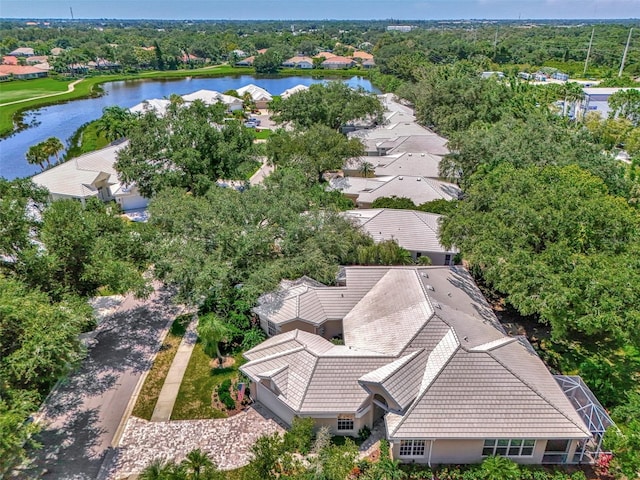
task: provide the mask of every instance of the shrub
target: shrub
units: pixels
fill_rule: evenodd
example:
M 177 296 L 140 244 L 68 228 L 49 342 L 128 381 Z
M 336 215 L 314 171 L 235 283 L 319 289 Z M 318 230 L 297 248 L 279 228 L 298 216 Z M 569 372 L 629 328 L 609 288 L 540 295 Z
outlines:
M 307 454 L 311 449 L 313 441 L 314 420 L 311 418 L 305 418 L 295 417 L 289 430 L 285 433 L 284 437 L 285 449 L 288 451 L 296 451 L 302 454 Z
M 227 409 L 232 410 L 236 407 L 235 401 L 232 397 L 230 392 L 231 386 L 231 380 L 226 378 L 219 386 L 217 390 L 218 396 L 220 400 L 225 406 Z
M 365 426 L 361 428 L 358 432 L 358 438 L 362 441 L 363 441 L 369 438 L 371 434 L 371 429 L 367 426 L 365 424 Z

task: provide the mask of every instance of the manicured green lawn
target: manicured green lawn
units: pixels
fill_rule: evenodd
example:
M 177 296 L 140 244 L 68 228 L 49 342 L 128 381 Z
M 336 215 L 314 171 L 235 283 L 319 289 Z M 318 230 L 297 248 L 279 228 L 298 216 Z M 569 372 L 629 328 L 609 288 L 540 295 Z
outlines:
M 71 80 L 60 80 L 52 78 L 40 78 L 29 80 L 16 80 L 0 83 L 0 104 L 48 94 L 66 91 Z
M 255 133 L 255 138 L 258 139 L 267 139 L 271 136 L 272 132 L 272 130 L 268 129 L 264 129 L 262 130 L 257 130 L 253 133 Z
M 184 315 L 177 318 L 172 325 L 156 357 L 138 397 L 132 413 L 135 416 L 148 420 L 150 420 L 161 390 L 172 362 L 184 335 L 187 327 L 191 319 L 191 315 Z
M 227 368 L 212 367 L 212 359 L 203 352 L 202 344 L 198 342 L 195 346 L 185 373 L 171 417 L 172 420 L 223 418 L 227 416 L 226 412 L 213 408 L 211 400 L 213 391 L 226 379 L 235 379 L 238 374 L 238 367 L 244 362 L 241 354 L 234 355 L 235 364 Z

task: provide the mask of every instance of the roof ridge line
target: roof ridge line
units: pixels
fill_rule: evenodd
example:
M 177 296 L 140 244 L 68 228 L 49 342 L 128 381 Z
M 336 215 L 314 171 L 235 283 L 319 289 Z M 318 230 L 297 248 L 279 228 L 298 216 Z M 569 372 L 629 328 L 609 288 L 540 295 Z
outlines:
M 305 346 L 301 344 L 301 345 L 281 352 L 277 352 L 271 355 L 250 361 L 242 366 L 251 366 L 259 364 L 261 362 L 275 359 L 288 354 L 295 353 L 302 350 L 306 350 Z
M 485 353 L 492 358 L 504 368 L 512 375 L 520 381 L 537 395 L 555 410 L 577 427 L 582 431 L 584 431 L 583 428 L 578 425 L 540 392 L 526 381 L 519 376 L 510 368 L 492 354 L 493 350 L 483 352 L 471 352 L 474 353 Z M 587 425 L 583 425 L 584 428 Z M 545 369 L 547 368 L 545 364 Z
M 402 419 L 398 423 L 393 431 L 394 433 L 397 432 L 409 415 L 415 408 L 418 403 L 424 396 L 429 390 L 428 386 L 423 392 L 418 391 L 416 397 L 411 405 L 404 415 L 402 415 Z M 456 354 L 461 347 L 460 343 L 454 328 L 449 326 L 455 337 L 457 341 L 457 346 L 449 357 L 444 363 L 438 372 L 433 378 L 429 385 L 429 386 L 433 384 L 439 377 Z M 447 333 L 442 338 L 438 344 L 446 337 Z M 429 353 L 429 357 L 433 351 Z M 425 363 L 425 370 L 427 366 Z M 427 362 L 428 364 L 428 357 Z
M 307 383 L 303 392 L 300 399 L 300 402 L 297 407 L 297 411 L 301 411 L 303 405 L 311 383 L 311 379 Z M 318 365 L 319 355 L 315 354 L 315 353 L 305 349 L 308 353 L 315 357 L 316 359 L 314 363 L 313 368 L 309 376 L 309 379 L 313 378 Z
M 404 366 L 411 361 L 426 349 L 422 348 L 411 353 L 406 355 L 402 355 L 396 358 L 387 364 L 372 370 L 372 372 L 379 369 L 379 368 L 383 368 L 396 361 L 400 360 L 404 357 L 415 356 L 412 358 L 407 358 L 401 366 Z M 391 376 L 395 374 L 400 366 L 391 372 L 382 379 L 379 383 L 382 383 L 388 380 Z M 370 371 L 366 374 L 371 373 Z

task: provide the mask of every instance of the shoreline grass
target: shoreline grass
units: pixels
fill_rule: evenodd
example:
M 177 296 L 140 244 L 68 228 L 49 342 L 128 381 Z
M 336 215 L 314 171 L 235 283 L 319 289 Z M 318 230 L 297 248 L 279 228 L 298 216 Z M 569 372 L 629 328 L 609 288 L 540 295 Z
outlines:
M 184 335 L 187 327 L 191 319 L 191 315 L 183 315 L 175 319 L 166 337 L 157 354 L 153 364 L 149 372 L 135 404 L 132 415 L 150 421 L 160 393 L 171 365 Z
M 129 81 L 151 79 L 177 79 L 190 77 L 211 78 L 226 76 L 239 76 L 246 75 L 269 78 L 296 76 L 309 76 L 313 78 L 349 78 L 355 76 L 369 76 L 369 71 L 355 69 L 341 70 L 320 70 L 284 69 L 273 75 L 256 75 L 254 67 L 237 67 L 226 65 L 219 65 L 200 68 L 170 71 L 160 71 L 144 72 L 133 74 L 120 74 L 93 76 L 87 77 L 77 84 L 74 91 L 64 94 L 51 97 L 37 98 L 26 102 L 0 107 L 0 139 L 28 127 L 22 123 L 22 116 L 26 111 L 48 106 L 101 95 L 101 84 L 117 81 Z M 23 82 L 34 82 L 38 80 L 27 80 Z M 77 79 L 70 79 L 67 84 Z M 51 79 L 58 79 L 55 77 L 47 77 Z

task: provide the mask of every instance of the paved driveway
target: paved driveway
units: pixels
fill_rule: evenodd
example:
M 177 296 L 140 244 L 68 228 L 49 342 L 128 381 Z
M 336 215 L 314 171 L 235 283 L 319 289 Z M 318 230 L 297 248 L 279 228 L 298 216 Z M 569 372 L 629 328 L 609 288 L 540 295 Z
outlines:
M 168 321 L 177 314 L 178 309 L 170 303 L 170 295 L 166 290 L 158 288 L 148 300 L 139 301 L 127 296 L 114 314 L 101 323 L 97 330 L 97 344 L 93 346 L 79 369 L 51 394 L 44 408 L 43 430 L 38 439 L 44 445 L 37 453 L 34 469 L 25 473 L 24 478 L 64 479 L 95 479 L 140 377 L 150 367 L 153 356 L 159 347 L 163 331 Z

